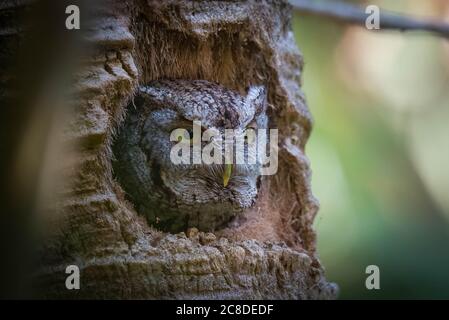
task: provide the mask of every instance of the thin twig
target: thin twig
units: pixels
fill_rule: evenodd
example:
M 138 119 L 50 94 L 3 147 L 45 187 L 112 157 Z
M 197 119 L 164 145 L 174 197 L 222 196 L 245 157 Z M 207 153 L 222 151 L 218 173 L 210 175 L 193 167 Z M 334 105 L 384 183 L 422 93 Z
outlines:
M 355 24 L 365 26 L 365 22 L 368 16 L 365 12 L 365 8 L 342 2 L 332 1 L 320 2 L 316 2 L 312 0 L 289 0 L 291 5 L 302 14 L 313 15 L 325 17 L 345 23 Z M 424 31 L 433 33 L 449 39 L 449 24 L 442 22 L 430 20 L 423 20 L 382 10 L 380 12 L 380 30 L 385 29 L 405 31 Z

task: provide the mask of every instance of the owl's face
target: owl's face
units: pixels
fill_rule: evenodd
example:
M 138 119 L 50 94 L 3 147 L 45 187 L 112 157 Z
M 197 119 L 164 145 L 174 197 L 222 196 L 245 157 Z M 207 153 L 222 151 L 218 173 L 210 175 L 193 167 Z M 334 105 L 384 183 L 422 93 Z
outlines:
M 246 97 L 242 97 L 237 93 L 206 81 L 177 81 L 156 82 L 152 86 L 142 88 L 142 97 L 141 104 L 136 111 L 141 113 L 140 120 L 134 130 L 138 130 L 140 134 L 139 148 L 146 157 L 145 168 L 140 169 L 151 171 L 151 186 L 142 185 L 143 188 L 149 187 L 147 199 L 139 199 L 147 202 L 144 210 L 151 223 L 157 221 L 164 230 L 179 231 L 189 227 L 196 227 L 202 230 L 213 230 L 223 226 L 246 208 L 251 207 L 256 201 L 261 164 L 255 153 L 257 149 L 249 146 L 257 143 L 257 137 L 244 135 L 249 128 L 257 135 L 257 129 L 267 129 L 266 100 L 264 87 L 251 87 Z M 201 124 L 202 135 L 208 130 L 216 133 L 212 139 L 200 142 L 201 150 L 209 144 L 225 153 L 225 129 L 231 129 L 243 139 L 244 163 L 236 163 L 235 152 L 231 163 L 214 163 L 193 163 L 193 134 L 200 132 L 193 129 L 194 123 Z M 190 150 L 189 163 L 174 164 L 170 153 L 176 145 L 182 145 L 184 151 Z M 185 129 L 186 134 L 172 141 L 174 130 Z M 236 142 L 228 138 L 227 142 Z

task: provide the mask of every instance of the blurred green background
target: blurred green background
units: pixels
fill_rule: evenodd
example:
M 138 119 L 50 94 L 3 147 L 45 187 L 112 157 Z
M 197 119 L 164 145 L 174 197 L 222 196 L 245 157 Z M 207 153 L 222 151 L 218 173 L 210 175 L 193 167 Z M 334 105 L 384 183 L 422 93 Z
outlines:
M 306 153 L 310 157 L 313 171 L 312 182 L 314 193 L 320 200 L 321 208 L 315 222 L 318 235 L 318 253 L 325 267 L 328 279 L 340 285 L 340 298 L 449 298 L 449 42 L 425 33 L 376 32 L 357 27 L 348 27 L 319 17 L 307 17 L 295 14 L 293 26 L 297 42 L 304 56 L 305 66 L 303 75 L 304 89 L 315 123 L 311 137 L 306 147 Z M 449 17 L 449 1 L 395 0 L 373 1 L 368 4 L 377 4 L 384 8 L 405 13 L 442 19 Z M 380 267 L 380 290 L 366 290 L 365 285 L 365 268 L 372 264 Z M 364 5 L 363 1 L 352 1 Z

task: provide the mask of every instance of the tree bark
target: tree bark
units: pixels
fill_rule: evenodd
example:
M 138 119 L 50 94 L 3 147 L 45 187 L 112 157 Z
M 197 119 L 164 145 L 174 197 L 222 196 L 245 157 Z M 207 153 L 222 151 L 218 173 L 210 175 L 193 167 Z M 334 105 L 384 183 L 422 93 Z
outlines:
M 303 151 L 312 126 L 311 116 L 300 87 L 303 59 L 295 44 L 290 22 L 291 8 L 285 1 L 118 1 L 110 0 L 89 8 L 89 23 L 84 25 L 84 40 L 94 49 L 87 51 L 74 77 L 70 105 L 73 115 L 64 130 L 64 142 L 75 147 L 64 162 L 64 187 L 58 188 L 58 201 L 51 206 L 54 213 L 45 222 L 51 226 L 40 252 L 42 262 L 37 277 L 44 297 L 54 298 L 235 299 L 331 299 L 337 296 L 336 286 L 326 281 L 322 267 L 317 257 L 312 223 L 318 209 L 318 203 L 311 191 L 309 162 Z M 120 186 L 115 181 L 111 167 L 111 145 L 134 95 L 137 86 L 161 78 L 205 79 L 242 92 L 250 85 L 263 83 L 268 89 L 270 127 L 279 128 L 279 172 L 263 179 L 256 207 L 246 213 L 247 219 L 240 225 L 209 234 L 192 230 L 178 234 L 163 233 L 150 227 L 126 200 Z M 67 290 L 65 286 L 65 268 L 73 264 L 81 268 L 81 290 Z

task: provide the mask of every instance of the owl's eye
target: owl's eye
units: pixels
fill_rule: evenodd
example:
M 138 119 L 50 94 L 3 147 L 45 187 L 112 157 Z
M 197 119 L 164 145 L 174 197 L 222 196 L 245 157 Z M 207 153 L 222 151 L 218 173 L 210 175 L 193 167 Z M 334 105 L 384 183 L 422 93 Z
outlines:
M 249 133 L 248 130 L 245 134 L 244 138 L 246 142 L 250 144 L 254 142 L 256 137 L 255 132 L 251 130 Z
M 193 140 L 193 131 L 190 127 L 189 129 L 184 129 L 187 131 L 183 134 L 185 135 L 179 135 L 177 139 L 178 142 L 189 143 L 191 143 Z
M 254 121 L 253 121 L 246 127 L 244 139 L 248 143 L 253 143 L 256 139 L 257 123 Z

